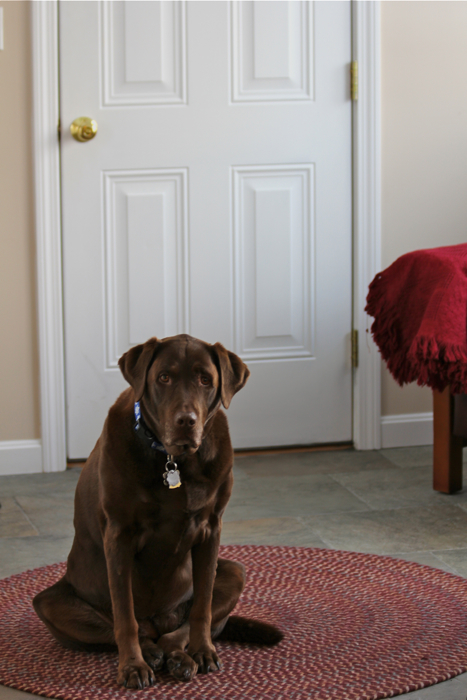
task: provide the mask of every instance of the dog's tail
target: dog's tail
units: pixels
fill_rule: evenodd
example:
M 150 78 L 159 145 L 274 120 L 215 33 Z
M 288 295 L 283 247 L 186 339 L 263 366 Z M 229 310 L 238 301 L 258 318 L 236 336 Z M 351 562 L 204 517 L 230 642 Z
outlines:
M 278 644 L 284 638 L 284 634 L 276 627 L 270 624 L 251 619 L 238 616 L 230 616 L 223 630 L 217 637 L 217 639 L 226 641 L 271 646 Z

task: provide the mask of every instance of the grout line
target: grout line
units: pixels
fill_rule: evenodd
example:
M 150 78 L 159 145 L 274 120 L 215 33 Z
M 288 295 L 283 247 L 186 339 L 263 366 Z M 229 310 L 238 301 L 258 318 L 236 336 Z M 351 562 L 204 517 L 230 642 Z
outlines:
M 36 546 L 41 546 L 45 542 L 49 541 L 53 543 L 59 541 L 69 539 L 73 540 L 73 535 L 61 535 L 57 534 L 53 535 L 43 535 L 39 532 L 38 535 L 18 536 L 13 535 L 5 536 L 0 537 L 0 542 L 6 541 L 27 541 L 36 536 L 40 538 L 41 542 L 34 541 Z M 0 691 L 2 687 L 0 683 Z M 0 574 L 0 581 L 2 577 Z M 1 692 L 0 694 L 0 700 L 1 700 Z
M 444 565 L 449 567 L 455 574 L 463 578 L 466 578 L 466 576 L 459 572 L 458 569 L 442 559 L 441 557 L 436 554 L 434 550 L 432 550 L 431 553 L 438 561 Z M 448 550 L 443 550 L 446 551 Z
M 26 519 L 35 531 L 36 531 L 37 535 L 41 535 L 38 529 L 35 525 L 31 520 L 20 504 L 17 499 L 17 497 L 14 497 L 14 500 Z
M 312 534 L 318 536 L 321 541 L 328 547 L 333 550 L 337 549 L 337 548 L 325 539 L 320 530 L 316 530 L 307 523 L 303 521 L 304 516 L 297 516 L 297 520 L 308 529 L 311 533 Z
M 265 519 L 296 518 L 300 518 L 313 517 L 313 515 L 320 516 L 327 516 L 337 514 L 353 514 L 351 513 L 365 514 L 373 511 L 365 510 L 328 510 L 326 511 L 320 511 L 317 513 L 312 513 L 311 516 L 307 515 L 303 515 L 283 514 L 280 515 L 272 513 L 267 515 L 262 515 L 258 517 L 236 518 L 236 520 L 258 520 Z M 240 503 L 242 504 L 236 504 L 231 508 L 242 507 L 246 504 Z M 228 521 L 223 520 L 223 524 Z M 227 512 L 228 505 L 225 511 Z
M 368 506 L 368 508 L 372 511 L 376 511 L 377 509 L 375 508 L 362 497 L 355 493 L 349 486 L 345 486 L 336 479 L 337 474 L 329 474 L 329 475 L 334 482 L 339 485 L 343 488 L 347 490 L 352 495 L 363 503 Z M 360 512 L 362 511 L 358 511 L 356 512 Z

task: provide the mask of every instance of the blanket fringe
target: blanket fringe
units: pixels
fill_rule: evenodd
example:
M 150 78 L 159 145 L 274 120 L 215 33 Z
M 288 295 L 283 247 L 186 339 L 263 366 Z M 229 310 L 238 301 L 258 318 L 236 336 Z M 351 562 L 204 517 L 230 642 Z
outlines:
M 450 385 L 453 393 L 467 393 L 467 353 L 462 346 L 441 343 L 434 338 L 422 336 L 415 338 L 408 351 L 400 343 L 400 335 L 395 324 L 388 329 L 380 329 L 376 321 L 372 324 L 372 334 L 389 369 L 398 383 L 401 385 L 415 381 L 421 386 L 427 386 L 438 391 L 443 391 L 446 386 Z
M 371 327 L 373 337 L 390 371 L 396 380 L 401 385 L 415 381 L 421 386 L 428 386 L 441 392 L 449 384 L 453 393 L 467 393 L 467 350 L 463 346 L 441 342 L 435 338 L 426 336 L 416 336 L 408 349 L 404 345 L 400 328 L 399 311 L 389 305 L 385 293 L 382 275 L 377 275 L 370 285 L 367 304 L 365 311 L 375 319 Z

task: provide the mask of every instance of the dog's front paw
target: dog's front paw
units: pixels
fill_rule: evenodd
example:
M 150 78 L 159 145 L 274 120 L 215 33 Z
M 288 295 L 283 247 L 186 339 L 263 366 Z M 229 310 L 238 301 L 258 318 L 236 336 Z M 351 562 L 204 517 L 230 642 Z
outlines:
M 189 655 L 182 651 L 172 651 L 167 658 L 167 667 L 172 676 L 177 680 L 187 682 L 191 680 L 196 674 L 198 670 L 198 665 Z
M 153 671 L 157 671 L 161 669 L 164 664 L 164 653 L 162 649 L 155 643 L 150 640 L 144 640 L 144 642 L 141 642 L 141 648 L 144 659 Z
M 188 648 L 188 652 L 193 659 L 197 663 L 199 673 L 207 673 L 221 670 L 222 665 L 213 645 L 212 648 L 201 649 L 196 651 L 192 651 Z
M 145 661 L 138 662 L 134 661 L 124 665 L 118 670 L 117 682 L 127 688 L 142 689 L 153 685 L 155 678 L 153 672 L 149 666 Z

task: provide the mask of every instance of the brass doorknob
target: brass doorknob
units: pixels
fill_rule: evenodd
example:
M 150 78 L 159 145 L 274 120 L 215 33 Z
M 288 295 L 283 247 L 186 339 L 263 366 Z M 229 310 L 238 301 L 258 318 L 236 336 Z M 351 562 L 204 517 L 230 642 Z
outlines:
M 75 119 L 70 126 L 71 135 L 79 142 L 85 142 L 94 138 L 98 130 L 98 125 L 96 121 L 88 117 L 80 117 Z

